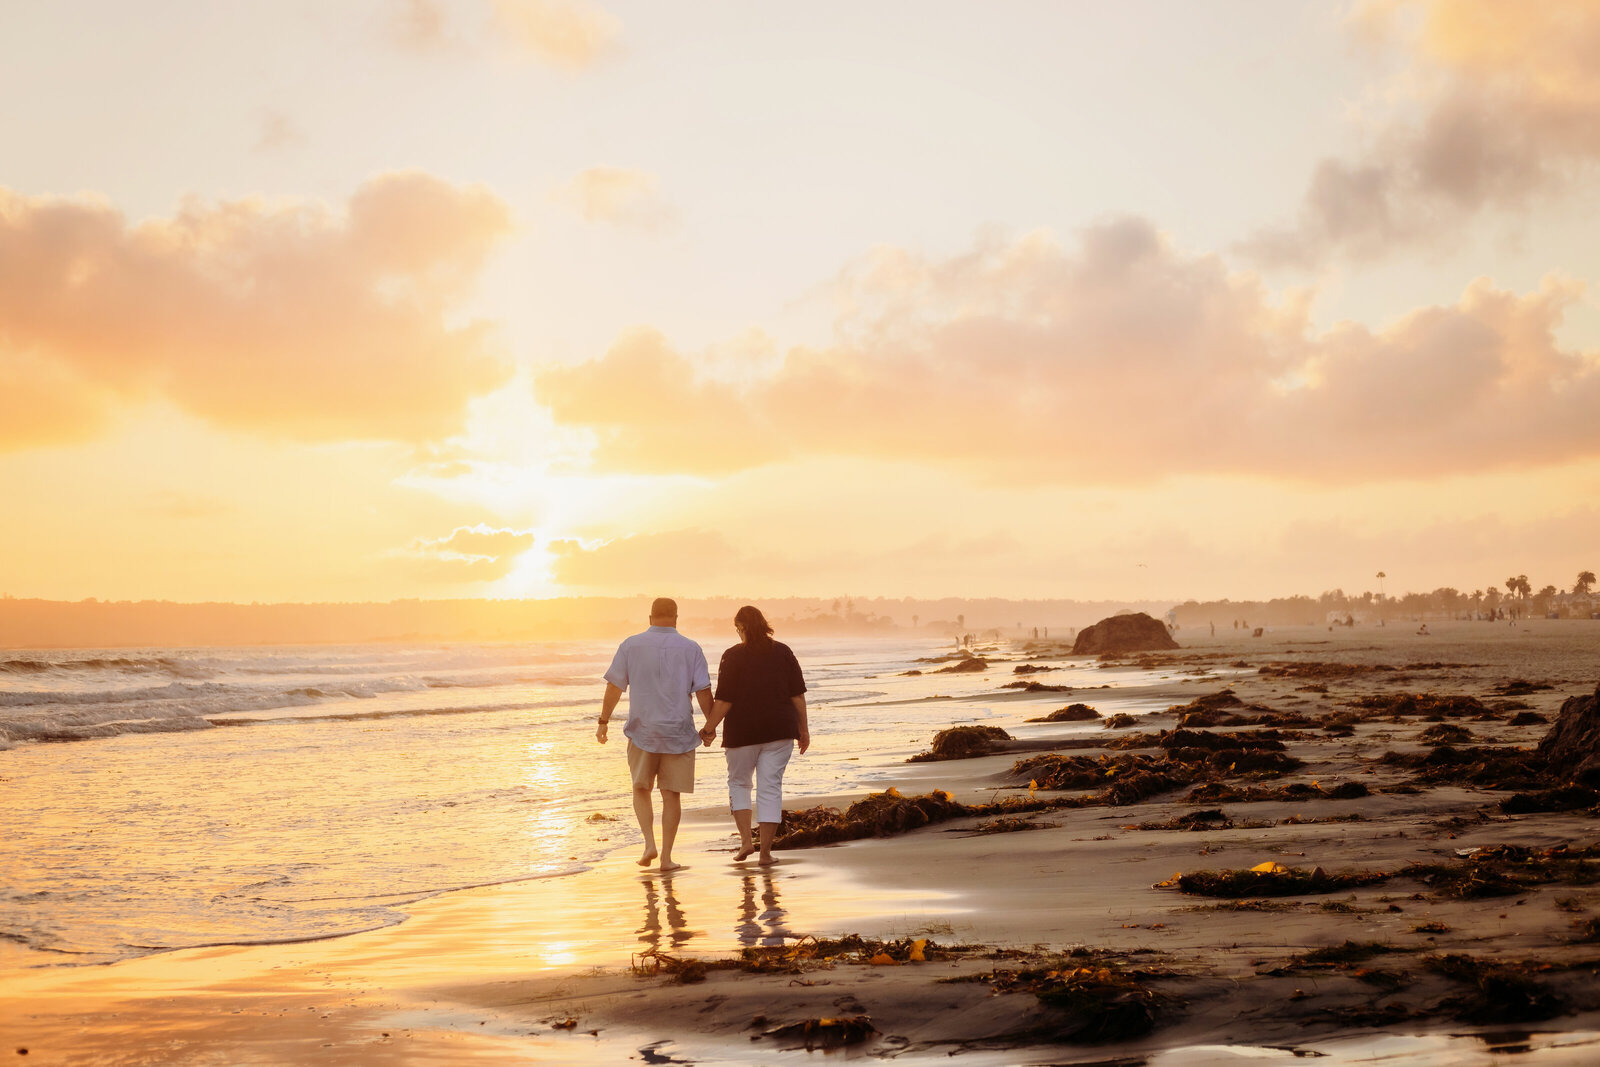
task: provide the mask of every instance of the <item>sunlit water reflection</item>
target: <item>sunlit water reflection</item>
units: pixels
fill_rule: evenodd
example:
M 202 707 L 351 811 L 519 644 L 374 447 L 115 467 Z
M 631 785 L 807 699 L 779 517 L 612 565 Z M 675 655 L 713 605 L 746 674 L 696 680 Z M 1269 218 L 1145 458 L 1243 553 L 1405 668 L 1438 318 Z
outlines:
M 98 962 L 185 946 L 293 940 L 339 935 L 403 921 L 395 906 L 452 889 L 571 874 L 617 848 L 637 845 L 618 730 L 605 748 L 594 742 L 593 721 L 611 644 L 1 653 L 0 660 L 27 665 L 0 677 L 0 724 L 13 740 L 0 755 L 0 872 L 0 965 Z M 995 693 L 1001 676 L 905 675 L 918 658 L 945 652 L 928 642 L 795 640 L 811 689 L 813 753 L 789 766 L 790 799 L 883 786 L 904 758 L 951 721 L 1017 718 L 1021 704 L 915 702 L 934 695 Z M 667 878 L 647 894 L 643 943 L 680 944 L 695 933 L 682 922 Z M 784 936 L 780 909 L 759 877 L 747 893 L 753 944 Z M 704 752 L 691 810 L 724 806 L 720 752 Z M 1051 681 L 1103 685 L 1105 674 L 1053 672 Z M 88 737 L 54 745 L 28 737 Z

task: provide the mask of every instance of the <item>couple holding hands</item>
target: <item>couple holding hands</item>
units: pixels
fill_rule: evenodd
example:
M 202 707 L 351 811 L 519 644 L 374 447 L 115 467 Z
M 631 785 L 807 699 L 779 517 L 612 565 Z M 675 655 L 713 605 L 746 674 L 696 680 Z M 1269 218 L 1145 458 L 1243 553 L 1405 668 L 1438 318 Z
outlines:
M 682 867 L 671 856 L 681 814 L 681 793 L 693 793 L 695 749 L 710 745 L 722 725 L 730 805 L 741 843 L 734 860 L 743 861 L 759 848 L 761 865 L 772 864 L 771 846 L 782 817 L 782 779 L 797 742 L 802 755 L 810 747 L 804 680 L 798 662 L 788 645 L 772 640 L 772 630 L 758 607 L 742 606 L 733 619 L 739 642 L 722 653 L 714 696 L 705 657 L 698 644 L 677 632 L 677 605 L 669 598 L 654 600 L 647 630 L 622 641 L 605 676 L 606 686 L 596 736 L 600 744 L 607 742 L 608 722 L 624 690 L 630 692 L 629 716 L 624 730 L 633 788 L 633 804 L 645 845 L 639 864 L 648 867 L 658 858 L 663 873 Z M 657 851 L 652 789 L 661 792 L 661 847 Z M 696 731 L 691 696 L 705 716 L 705 725 Z

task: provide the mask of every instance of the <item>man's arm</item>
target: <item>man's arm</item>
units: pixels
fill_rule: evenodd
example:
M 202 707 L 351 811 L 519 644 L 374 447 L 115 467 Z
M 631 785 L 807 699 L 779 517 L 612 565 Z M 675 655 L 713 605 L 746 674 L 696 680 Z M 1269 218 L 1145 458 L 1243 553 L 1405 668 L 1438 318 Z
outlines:
M 608 723 L 621 696 L 623 691 L 612 683 L 607 682 L 596 733 L 597 741 L 602 744 L 607 743 Z
M 719 700 L 711 700 L 709 708 L 706 712 L 706 725 L 700 732 L 700 736 L 704 745 L 709 746 L 711 741 L 715 739 L 717 728 L 726 717 L 731 707 L 731 702 Z M 711 693 L 707 689 L 704 693 L 708 699 Z

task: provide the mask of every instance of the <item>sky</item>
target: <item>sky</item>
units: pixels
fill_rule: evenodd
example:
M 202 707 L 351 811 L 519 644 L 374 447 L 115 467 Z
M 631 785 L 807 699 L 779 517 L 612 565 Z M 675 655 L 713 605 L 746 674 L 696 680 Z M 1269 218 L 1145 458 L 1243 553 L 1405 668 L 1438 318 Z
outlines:
M 1183 599 L 1347 592 L 1485 588 L 1518 573 L 1565 590 L 1600 551 L 1600 0 L 1515 4 L 1494 0 L 994 2 L 628 3 L 605 0 L 63 0 L 0 7 L 0 594 L 22 597 L 264 602 L 621 594 Z

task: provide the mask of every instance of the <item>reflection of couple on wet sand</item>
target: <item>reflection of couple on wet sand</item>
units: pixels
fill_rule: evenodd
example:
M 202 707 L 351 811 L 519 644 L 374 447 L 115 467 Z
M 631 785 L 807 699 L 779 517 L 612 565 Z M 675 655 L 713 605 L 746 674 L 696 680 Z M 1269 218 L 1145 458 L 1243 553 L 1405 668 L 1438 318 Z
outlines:
M 782 816 L 782 778 L 797 741 L 803 755 L 810 742 L 803 675 L 790 647 L 772 639 L 772 630 L 760 610 L 750 605 L 738 609 L 733 623 L 741 641 L 722 654 L 714 697 L 705 656 L 695 642 L 677 632 L 677 603 L 660 597 L 652 603 L 649 629 L 624 640 L 605 674 L 606 686 L 596 736 L 600 744 L 607 742 L 608 722 L 624 690 L 630 693 L 629 717 L 624 728 L 633 787 L 633 804 L 645 845 L 639 864 L 647 867 L 658 859 L 662 873 L 681 868 L 671 855 L 681 816 L 681 793 L 693 793 L 695 750 L 711 743 L 722 724 L 731 808 L 742 841 L 734 859 L 741 862 L 759 849 L 761 865 L 772 864 L 771 846 Z M 651 790 L 661 792 L 661 846 L 657 851 Z M 705 726 L 696 732 L 691 696 L 706 717 Z
M 735 933 L 740 944 L 746 946 L 779 946 L 795 936 L 786 926 L 786 912 L 780 905 L 777 885 L 770 868 L 760 870 L 758 891 L 757 874 L 748 870 L 743 875 L 742 893 Z M 645 895 L 643 924 L 638 931 L 640 942 L 648 948 L 677 950 L 697 934 L 688 927 L 684 910 L 673 889 L 673 879 L 670 873 L 660 878 L 659 889 L 655 876 L 643 877 Z

